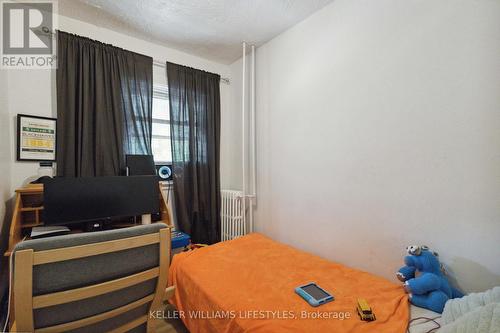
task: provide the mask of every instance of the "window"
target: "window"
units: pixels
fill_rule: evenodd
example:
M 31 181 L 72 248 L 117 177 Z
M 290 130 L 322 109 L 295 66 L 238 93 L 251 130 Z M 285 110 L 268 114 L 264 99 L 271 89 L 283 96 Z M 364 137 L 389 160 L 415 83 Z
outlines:
M 170 115 L 169 108 L 168 89 L 166 85 L 155 84 L 153 88 L 153 98 L 152 121 L 152 150 L 155 163 L 169 163 L 172 161 L 170 131 Z

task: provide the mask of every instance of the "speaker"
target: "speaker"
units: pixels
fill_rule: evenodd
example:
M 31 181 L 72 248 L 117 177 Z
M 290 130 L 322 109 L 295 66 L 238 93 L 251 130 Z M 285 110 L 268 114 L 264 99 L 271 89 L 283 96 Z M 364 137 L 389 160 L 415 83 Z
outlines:
M 162 165 L 156 165 L 156 167 L 157 173 L 161 180 L 163 181 L 167 181 L 172 180 L 172 165 L 164 164 L 160 164 Z

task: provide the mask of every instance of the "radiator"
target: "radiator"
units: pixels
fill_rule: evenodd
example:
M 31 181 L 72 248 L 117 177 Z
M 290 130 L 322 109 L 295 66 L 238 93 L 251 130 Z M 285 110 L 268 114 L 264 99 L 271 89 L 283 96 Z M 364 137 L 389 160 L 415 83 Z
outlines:
M 247 230 L 245 217 L 243 213 L 242 200 L 242 191 L 225 190 L 221 190 L 221 241 L 230 240 L 245 235 Z

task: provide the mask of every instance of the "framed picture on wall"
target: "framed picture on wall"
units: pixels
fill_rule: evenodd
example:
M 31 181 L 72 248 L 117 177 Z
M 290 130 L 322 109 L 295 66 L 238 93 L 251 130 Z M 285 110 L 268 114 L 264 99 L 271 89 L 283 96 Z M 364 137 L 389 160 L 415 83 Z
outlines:
M 17 161 L 56 161 L 56 135 L 57 128 L 56 123 L 56 119 L 54 118 L 17 114 Z

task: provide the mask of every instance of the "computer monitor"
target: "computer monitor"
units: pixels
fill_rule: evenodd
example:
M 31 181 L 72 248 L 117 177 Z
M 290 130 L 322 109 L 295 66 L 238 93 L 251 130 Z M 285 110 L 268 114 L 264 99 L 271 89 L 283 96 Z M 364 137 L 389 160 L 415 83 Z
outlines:
M 127 174 L 128 176 L 143 175 L 156 175 L 156 170 L 154 160 L 152 155 L 126 155 L 126 160 Z
M 73 223 L 89 222 L 119 217 L 136 216 L 146 214 L 159 213 L 159 191 L 158 178 L 154 176 L 133 176 L 127 177 L 112 176 L 108 177 L 55 178 L 44 184 L 44 225 L 65 225 Z

